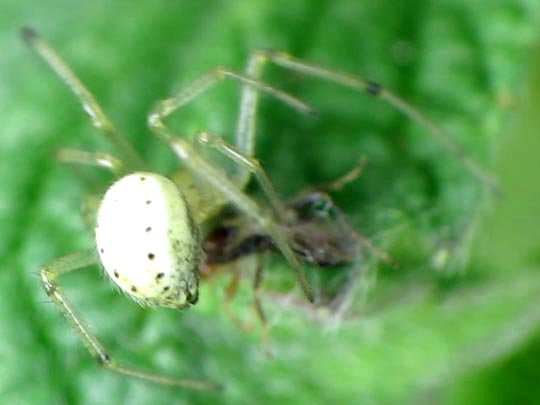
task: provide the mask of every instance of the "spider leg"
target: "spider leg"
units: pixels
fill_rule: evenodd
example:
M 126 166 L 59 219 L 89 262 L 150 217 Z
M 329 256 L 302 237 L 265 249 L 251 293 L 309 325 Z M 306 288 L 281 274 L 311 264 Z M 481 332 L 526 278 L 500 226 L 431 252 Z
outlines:
M 247 84 L 271 95 L 275 96 L 293 106 L 306 110 L 303 103 L 282 92 L 256 80 L 243 76 L 235 74 L 223 68 L 217 68 L 209 74 L 203 76 L 172 97 L 159 101 L 149 115 L 147 120 L 150 129 L 159 139 L 168 145 L 189 171 L 208 185 L 216 194 L 216 199 L 213 204 L 223 204 L 230 202 L 246 215 L 256 221 L 272 238 L 289 263 L 308 300 L 313 301 L 313 294 L 297 259 L 289 245 L 287 236 L 283 233 L 278 224 L 259 207 L 255 201 L 246 195 L 238 185 L 221 171 L 206 161 L 198 152 L 192 143 L 185 139 L 174 135 L 164 124 L 164 119 L 174 111 L 190 101 L 211 85 L 222 79 L 229 77 L 242 84 Z
M 499 188 L 494 180 L 465 152 L 461 146 L 452 139 L 450 135 L 411 105 L 377 83 L 366 79 L 339 71 L 302 61 L 284 52 L 276 51 L 259 50 L 250 54 L 245 73 L 256 79 L 262 76 L 263 69 L 267 62 L 271 62 L 283 68 L 328 81 L 366 93 L 372 96 L 383 100 L 428 131 L 428 133 L 446 147 L 456 158 L 460 160 L 467 170 L 484 185 L 496 193 L 500 193 Z M 242 96 L 239 122 L 237 128 L 237 134 L 238 146 L 252 156 L 253 148 L 255 113 L 257 102 L 257 92 L 255 88 L 244 86 Z
M 169 98 L 159 101 L 149 115 L 148 120 L 150 127 L 155 126 L 160 126 L 159 122 L 152 123 L 153 120 L 161 121 L 175 111 L 191 101 L 196 97 L 224 79 L 230 79 L 247 87 L 256 89 L 278 99 L 292 108 L 304 113 L 310 114 L 314 114 L 313 110 L 300 100 L 279 89 L 273 87 L 268 84 L 253 78 L 246 74 L 240 74 L 223 67 L 217 67 L 209 72 L 199 77 L 188 84 L 180 91 Z M 245 169 L 249 164 L 242 166 L 238 166 L 238 172 L 235 173 L 234 182 L 240 189 L 244 189 L 250 176 L 250 171 Z M 241 105 L 240 122 L 246 121 L 243 117 L 247 114 L 241 111 L 253 111 L 253 117 L 255 106 L 251 105 L 249 100 L 242 98 Z M 254 148 L 244 146 L 245 141 L 237 139 L 236 144 L 240 151 L 245 153 L 251 157 Z M 273 198 L 268 194 L 275 209 L 279 211 L 277 199 Z M 243 136 L 248 142 L 252 142 L 253 136 Z M 248 131 L 252 131 L 253 125 L 243 124 L 249 128 Z M 158 134 L 162 141 L 167 142 L 167 139 Z M 216 204 L 223 204 L 224 202 L 216 200 Z
M 247 75 L 242 75 L 223 67 L 218 67 L 189 83 L 186 87 L 169 98 L 159 101 L 148 116 L 148 121 L 151 128 L 162 124 L 153 120 L 161 121 L 171 114 L 220 81 L 228 78 L 249 88 L 254 88 L 278 99 L 292 108 L 304 113 L 313 114 L 313 110 L 301 101 L 294 97 L 261 81 L 252 78 Z M 277 216 L 280 220 L 284 219 L 285 210 L 268 178 L 259 163 L 251 157 L 252 151 L 244 152 L 243 141 L 237 141 L 237 145 L 241 145 L 238 150 L 228 144 L 218 137 L 202 132 L 198 137 L 200 142 L 214 147 L 237 163 L 239 169 L 233 181 L 239 189 L 244 189 L 251 173 L 255 173 Z M 242 111 L 253 111 L 254 116 L 254 106 L 242 99 L 241 105 L 241 116 L 246 115 Z M 212 199 L 215 205 L 222 205 L 226 202 L 217 197 Z M 161 140 L 167 142 L 167 137 L 156 133 Z M 251 140 L 253 136 L 244 138 Z M 253 129 L 253 124 L 247 126 Z M 214 212 L 210 208 L 207 212 Z
M 269 178 L 258 160 L 247 154 L 242 152 L 233 146 L 229 144 L 222 138 L 216 135 L 206 132 L 201 132 L 196 135 L 196 140 L 203 145 L 214 148 L 232 160 L 247 173 L 253 173 L 260 184 L 264 192 L 268 198 L 278 220 L 282 223 L 286 223 L 286 210 Z
M 192 144 L 184 139 L 180 138 L 172 137 L 165 126 L 152 126 L 153 130 L 169 137 L 168 142 L 171 148 L 178 158 L 182 160 L 187 168 L 218 192 L 224 199 L 224 201 L 229 201 L 237 207 L 243 213 L 257 222 L 272 238 L 289 263 L 295 275 L 307 298 L 313 302 L 313 296 L 311 288 L 308 283 L 297 259 L 295 255 L 289 246 L 286 234 L 282 232 L 278 224 L 270 217 L 249 197 L 240 189 L 226 176 L 220 171 L 204 160 L 196 151 Z
M 87 165 L 101 167 L 111 171 L 116 177 L 120 177 L 124 174 L 126 174 L 126 170 L 123 162 L 119 159 L 109 154 L 89 152 L 81 150 L 61 148 L 56 152 L 55 159 L 63 163 Z
M 255 156 L 256 117 L 258 102 L 258 91 L 251 86 L 244 85 L 242 89 L 239 112 L 235 134 L 235 142 L 238 150 L 248 156 Z M 244 72 L 247 76 L 259 79 L 262 75 L 263 64 L 259 62 L 259 57 L 252 53 L 249 57 Z M 236 177 L 236 181 L 242 189 L 246 186 L 250 178 L 250 172 L 239 167 Z
M 265 314 L 264 309 L 261 303 L 259 295 L 260 289 L 260 285 L 262 284 L 264 272 L 263 260 L 265 255 L 263 254 L 258 256 L 257 257 L 257 267 L 254 278 L 253 283 L 253 304 L 255 312 L 259 321 L 261 325 L 262 331 L 262 341 L 263 347 L 267 355 L 271 358 L 271 354 L 269 340 L 269 332 L 267 318 Z
M 104 134 L 108 141 L 116 147 L 122 155 L 123 159 L 127 162 L 127 166 L 132 170 L 144 168 L 145 164 L 131 146 L 127 140 L 115 126 L 102 109 L 95 98 L 92 94 L 75 74 L 63 61 L 51 47 L 31 28 L 26 27 L 21 30 L 21 36 L 26 43 L 37 52 L 40 56 L 71 90 L 80 102 L 84 111 L 91 119 L 93 126 L 99 131 Z
M 52 300 L 79 336 L 84 345 L 99 365 L 110 371 L 149 382 L 178 387 L 200 390 L 219 390 L 220 386 L 205 380 L 172 377 L 166 375 L 156 374 L 133 368 L 123 366 L 115 362 L 98 339 L 91 332 L 83 320 L 75 311 L 55 280 L 59 275 L 95 264 L 99 261 L 93 249 L 61 257 L 46 264 L 40 269 L 40 278 L 45 292 Z
M 69 164 L 72 171 L 81 178 L 88 188 L 93 191 L 83 197 L 81 208 L 81 215 L 84 223 L 91 235 L 95 232 L 96 216 L 102 196 L 103 189 L 102 185 L 97 183 L 94 179 L 89 178 L 85 173 L 79 170 L 81 165 L 93 166 L 103 168 L 110 171 L 116 179 L 128 173 L 123 161 L 109 154 L 103 153 L 97 153 L 74 149 L 60 148 L 55 155 L 55 159 L 60 162 L 65 164 Z

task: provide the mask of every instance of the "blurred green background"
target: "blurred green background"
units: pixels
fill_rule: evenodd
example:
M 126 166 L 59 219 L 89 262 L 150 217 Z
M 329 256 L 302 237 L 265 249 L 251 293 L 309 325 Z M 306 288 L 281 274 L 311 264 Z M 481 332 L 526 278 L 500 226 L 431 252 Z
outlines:
M 538 359 L 540 355 L 540 261 L 538 160 L 540 124 L 540 2 L 521 0 L 417 0 L 398 3 L 388 0 L 211 1 L 95 2 L 3 0 L 0 15 L 0 226 L 0 402 L 8 404 L 185 403 L 382 403 L 507 404 L 540 402 Z M 48 39 L 94 93 L 106 111 L 154 169 L 164 173 L 176 165 L 170 153 L 152 138 L 145 126 L 145 115 L 153 103 L 217 64 L 241 69 L 250 50 L 264 48 L 287 50 L 298 57 L 378 80 L 413 104 L 448 131 L 479 162 L 498 177 L 504 194 L 497 198 L 474 180 L 461 164 L 422 129 L 386 105 L 361 94 L 272 68 L 264 78 L 305 100 L 321 114 L 316 118 L 300 116 L 274 101 L 263 98 L 259 117 L 257 154 L 282 196 L 288 197 L 306 185 L 328 181 L 347 171 L 363 154 L 370 160 L 362 177 L 334 196 L 356 228 L 390 253 L 400 265 L 398 270 L 379 264 L 365 251 L 363 277 L 354 287 L 352 302 L 336 327 L 324 310 L 309 308 L 298 292 L 286 297 L 266 283 L 262 298 L 269 317 L 273 359 L 264 356 L 258 327 L 248 334 L 235 327 L 222 308 L 227 273 L 204 286 L 198 306 L 187 312 L 142 309 L 113 290 L 96 267 L 62 277 L 63 288 L 114 356 L 126 363 L 176 375 L 200 376 L 224 383 L 226 391 L 216 394 L 181 391 L 130 381 L 99 369 L 42 291 L 36 273 L 42 263 L 92 244 L 81 222 L 78 207 L 87 186 L 51 158 L 59 146 L 110 151 L 65 87 L 19 39 L 18 29 L 30 24 Z M 189 134 L 204 128 L 226 136 L 233 133 L 238 99 L 238 87 L 227 82 L 172 118 L 170 126 Z M 252 314 L 248 281 L 232 309 L 248 319 Z M 293 282 L 285 263 L 277 255 L 268 265 L 268 275 Z M 83 172 L 105 184 L 111 178 L 91 170 Z M 310 269 L 313 282 L 317 285 L 317 270 Z

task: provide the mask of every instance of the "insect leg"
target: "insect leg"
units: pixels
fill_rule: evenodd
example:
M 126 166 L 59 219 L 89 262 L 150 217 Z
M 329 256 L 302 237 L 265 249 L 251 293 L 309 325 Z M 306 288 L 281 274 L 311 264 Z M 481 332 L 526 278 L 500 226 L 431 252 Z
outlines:
M 271 353 L 269 347 L 269 333 L 267 319 L 259 297 L 260 287 L 262 283 L 264 272 L 264 254 L 257 256 L 257 267 L 254 278 L 253 283 L 253 303 L 255 312 L 260 322 L 262 330 L 262 341 L 263 347 L 268 356 L 271 357 Z

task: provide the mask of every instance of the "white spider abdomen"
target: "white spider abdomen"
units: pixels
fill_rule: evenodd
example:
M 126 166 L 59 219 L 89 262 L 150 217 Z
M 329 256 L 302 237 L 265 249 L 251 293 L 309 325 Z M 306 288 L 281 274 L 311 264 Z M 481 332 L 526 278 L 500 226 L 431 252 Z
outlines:
M 182 194 L 173 182 L 166 177 L 153 173 L 139 172 L 125 176 L 114 183 L 106 192 L 99 208 L 95 233 L 97 250 L 103 266 L 110 278 L 125 292 L 141 304 L 175 308 L 184 308 L 196 302 L 198 297 L 199 269 L 202 258 L 200 234 Z

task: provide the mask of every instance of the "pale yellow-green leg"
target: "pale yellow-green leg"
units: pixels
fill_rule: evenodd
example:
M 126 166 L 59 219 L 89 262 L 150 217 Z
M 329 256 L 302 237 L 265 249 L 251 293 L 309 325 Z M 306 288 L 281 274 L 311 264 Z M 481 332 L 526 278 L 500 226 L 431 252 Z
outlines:
M 216 135 L 206 132 L 201 132 L 196 135 L 197 142 L 209 147 L 214 148 L 232 160 L 247 173 L 253 173 L 259 182 L 264 192 L 268 198 L 279 222 L 286 223 L 286 210 L 266 173 L 258 160 L 242 152 L 233 146 L 229 144 L 222 138 Z
M 235 144 L 239 151 L 248 156 L 255 156 L 256 117 L 258 104 L 258 92 L 254 87 L 245 85 L 242 88 L 239 112 L 235 134 Z M 250 54 L 244 72 L 245 75 L 255 78 L 260 78 L 262 75 L 263 64 L 259 62 L 258 58 L 254 57 Z M 242 190 L 249 181 L 251 173 L 244 168 L 238 167 L 235 176 L 235 181 Z
M 96 99 L 75 74 L 63 61 L 53 49 L 31 28 L 26 27 L 21 30 L 21 35 L 23 39 L 29 46 L 35 50 L 38 54 L 50 67 L 70 89 L 78 99 L 84 111 L 91 119 L 93 126 L 99 131 L 104 134 L 108 141 L 117 148 L 126 164 L 126 167 L 132 170 L 140 170 L 145 168 L 144 162 L 132 148 L 127 140 L 114 125 L 99 105 Z
M 456 158 L 460 160 L 470 173 L 482 183 L 493 191 L 500 192 L 496 182 L 450 137 L 448 133 L 438 126 L 412 106 L 377 83 L 360 77 L 299 60 L 284 52 L 259 50 L 252 53 L 249 58 L 246 70 L 247 74 L 257 79 L 262 76 L 264 66 L 268 61 L 287 69 L 322 79 L 363 92 L 385 101 L 415 122 L 426 129 L 429 133 L 449 150 Z M 238 147 L 249 155 L 253 155 L 253 147 L 255 112 L 257 101 L 257 92 L 255 88 L 251 88 L 244 86 L 241 102 L 241 111 L 237 131 Z
M 162 120 L 175 111 L 191 101 L 200 94 L 224 79 L 230 79 L 247 87 L 255 89 L 278 99 L 290 107 L 303 113 L 314 114 L 313 110 L 300 100 L 259 80 L 254 79 L 248 74 L 240 74 L 223 67 L 218 67 L 199 77 L 188 84 L 180 91 L 171 97 L 158 102 L 149 116 L 149 123 L 155 116 Z M 249 156 L 253 156 L 253 147 L 245 144 L 247 142 L 253 144 L 255 105 L 251 104 L 250 100 L 242 97 L 241 102 L 239 119 L 240 133 L 236 133 L 236 145 L 240 151 Z M 250 172 L 246 171 L 243 166 L 238 166 L 238 170 L 233 177 L 233 181 L 239 189 L 244 189 L 250 177 Z M 216 204 L 221 205 L 225 202 L 214 199 Z M 275 207 L 277 200 L 270 197 Z M 206 210 L 212 212 L 214 210 Z
M 90 235 L 93 235 L 95 231 L 95 227 L 97 220 L 97 214 L 101 202 L 102 196 L 101 194 L 87 194 L 83 196 L 81 204 L 81 216 L 84 223 Z
M 43 287 L 46 293 L 58 307 L 68 321 L 92 356 L 97 361 L 99 365 L 110 371 L 149 382 L 182 388 L 186 388 L 198 390 L 219 390 L 221 386 L 205 380 L 186 378 L 180 378 L 148 372 L 141 370 L 123 366 L 115 362 L 105 349 L 101 343 L 90 331 L 83 320 L 75 311 L 64 295 L 56 282 L 56 278 L 60 275 L 71 271 L 97 264 L 98 260 L 95 251 L 91 250 L 72 254 L 61 258 L 56 259 L 45 265 L 40 269 L 40 276 Z
M 149 114 L 148 120 L 151 127 L 153 119 L 163 120 L 178 109 L 190 102 L 199 95 L 224 79 L 230 79 L 237 83 L 250 87 L 276 98 L 294 109 L 307 114 L 314 114 L 313 110 L 300 100 L 264 82 L 252 78 L 246 75 L 240 74 L 223 67 L 217 67 L 209 72 L 200 76 L 186 85 L 183 89 L 175 94 L 171 97 L 160 100 Z
M 246 215 L 254 219 L 270 236 L 275 242 L 277 246 L 287 259 L 298 281 L 309 300 L 313 302 L 313 296 L 312 291 L 300 267 L 300 264 L 288 243 L 286 235 L 280 230 L 279 226 L 274 220 L 261 210 L 259 206 L 250 198 L 246 195 L 229 179 L 220 171 L 204 160 L 197 152 L 191 143 L 181 138 L 173 137 L 162 123 L 154 119 L 151 123 L 151 127 L 154 132 L 158 132 L 160 138 L 165 139 L 178 158 L 182 160 L 187 168 L 218 192 L 224 197 L 224 201 L 230 202 Z
M 56 153 L 55 159 L 63 163 L 70 164 L 89 165 L 104 168 L 111 171 L 116 177 L 120 177 L 124 174 L 126 174 L 126 170 L 123 162 L 110 154 L 89 152 L 80 150 L 60 148 Z
M 170 146 L 174 153 L 195 176 L 205 182 L 216 194 L 214 204 L 222 205 L 229 202 L 236 206 L 239 210 L 256 221 L 272 238 L 289 263 L 309 301 L 313 301 L 313 294 L 297 259 L 288 243 L 287 236 L 280 230 L 279 225 L 269 216 L 229 178 L 221 171 L 206 161 L 198 152 L 191 142 L 172 133 L 164 124 L 164 119 L 177 109 L 186 104 L 214 84 L 225 78 L 230 78 L 241 84 L 252 86 L 281 100 L 291 106 L 304 111 L 311 111 L 302 102 L 288 95 L 261 82 L 235 73 L 223 68 L 217 68 L 209 73 L 202 76 L 189 84 L 182 90 L 172 97 L 159 101 L 148 115 L 148 124 L 153 133 L 162 141 Z
M 86 165 L 98 167 L 108 170 L 117 178 L 127 173 L 124 163 L 119 159 L 109 154 L 89 152 L 81 150 L 60 148 L 56 153 L 55 159 L 62 163 L 73 165 Z M 84 196 L 82 203 L 81 212 L 82 219 L 90 233 L 93 234 L 96 221 L 97 213 L 102 196 L 99 194 L 89 194 Z
M 251 88 L 251 87 L 278 99 L 289 106 L 303 113 L 314 114 L 313 110 L 301 101 L 290 95 L 263 82 L 222 67 L 218 67 L 190 82 L 187 86 L 171 97 L 158 102 L 150 114 L 148 120 L 151 128 L 153 119 L 162 120 L 175 111 L 191 101 L 200 94 L 219 82 L 227 78 Z M 268 197 L 273 208 L 280 221 L 284 218 L 285 210 L 268 178 L 258 163 L 248 155 L 239 153 L 228 147 L 225 142 L 221 142 L 221 147 L 217 148 L 238 163 L 239 170 L 233 178 L 233 182 L 238 189 L 243 189 L 247 183 L 250 173 L 255 173 Z M 222 206 L 228 202 L 216 195 L 207 199 L 206 204 L 213 204 L 217 206 Z M 242 102 L 241 111 L 251 110 L 251 106 L 246 107 L 246 103 Z M 205 211 L 211 213 L 217 211 L 206 206 Z M 239 120 L 243 119 L 243 112 Z M 251 124 L 247 126 L 248 128 L 252 128 Z M 217 141 L 212 142 L 217 146 Z

